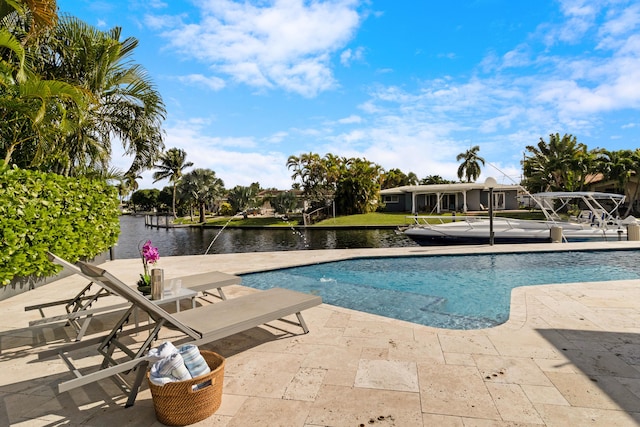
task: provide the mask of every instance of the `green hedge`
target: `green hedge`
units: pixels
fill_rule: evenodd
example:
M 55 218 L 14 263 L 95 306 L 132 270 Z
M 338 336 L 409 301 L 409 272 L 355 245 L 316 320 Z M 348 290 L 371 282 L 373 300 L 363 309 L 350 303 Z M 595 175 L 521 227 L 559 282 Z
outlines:
M 45 252 L 50 251 L 72 262 L 82 259 L 90 259 L 112 247 L 117 242 L 119 231 L 119 219 L 117 190 L 104 181 L 64 177 L 59 175 L 18 169 L 0 170 L 0 285 L 7 285 L 15 277 L 35 276 L 40 277 L 54 275 L 61 268 L 49 262 Z

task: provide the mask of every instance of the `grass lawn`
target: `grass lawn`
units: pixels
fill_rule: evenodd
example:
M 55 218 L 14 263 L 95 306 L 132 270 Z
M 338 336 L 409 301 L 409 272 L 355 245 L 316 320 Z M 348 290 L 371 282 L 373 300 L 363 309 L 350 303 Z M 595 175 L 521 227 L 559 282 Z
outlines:
M 407 213 L 370 213 L 330 218 L 313 225 L 320 226 L 360 226 L 364 225 L 371 226 L 407 225 L 412 222 L 406 218 Z M 236 215 L 236 217 L 211 217 L 207 218 L 206 225 L 224 226 L 228 223 L 228 227 L 253 227 L 257 226 L 266 227 L 286 227 L 302 225 L 303 221 L 302 216 L 292 216 L 286 221 L 280 218 L 270 217 L 250 216 L 246 219 Z M 198 224 L 197 218 L 193 218 L 197 221 L 192 221 L 187 217 L 176 219 L 175 224 Z
M 232 217 L 224 216 L 218 217 L 208 217 L 206 221 L 206 225 L 237 227 L 253 227 L 257 226 L 264 227 L 286 227 L 298 225 L 298 220 L 302 223 L 302 218 L 293 218 L 288 221 L 288 223 L 279 218 L 271 217 L 257 217 L 249 216 L 246 220 L 239 216 Z M 200 224 L 196 221 L 190 221 L 188 217 L 179 218 L 173 223 L 178 224 Z
M 373 213 L 361 214 L 342 216 L 326 219 L 314 225 L 321 226 L 397 226 L 408 225 L 413 222 L 409 217 L 407 219 L 408 213 L 383 213 L 375 212 Z

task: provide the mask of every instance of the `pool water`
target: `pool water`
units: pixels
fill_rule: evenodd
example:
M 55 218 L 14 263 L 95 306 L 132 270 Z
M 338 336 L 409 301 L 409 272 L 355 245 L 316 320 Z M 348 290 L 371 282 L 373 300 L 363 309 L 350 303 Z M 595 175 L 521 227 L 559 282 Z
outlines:
M 242 275 L 244 285 L 260 289 L 282 287 L 320 295 L 325 303 L 435 327 L 451 329 L 476 329 L 495 326 L 505 322 L 509 316 L 511 290 L 518 286 L 631 279 L 640 279 L 640 264 L 637 259 L 638 251 L 612 251 L 523 253 L 474 255 L 362 258 Z

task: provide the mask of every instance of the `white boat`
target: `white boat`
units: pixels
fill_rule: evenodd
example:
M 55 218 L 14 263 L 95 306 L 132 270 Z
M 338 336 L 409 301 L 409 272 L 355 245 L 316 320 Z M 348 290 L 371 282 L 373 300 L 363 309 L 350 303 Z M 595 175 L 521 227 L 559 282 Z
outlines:
M 403 231 L 406 235 L 421 245 L 464 244 L 489 243 L 491 230 L 493 230 L 493 242 L 498 243 L 528 243 L 549 242 L 557 240 L 566 242 L 589 241 L 608 241 L 627 240 L 627 224 L 638 222 L 632 216 L 623 221 L 617 216 L 617 211 L 624 201 L 625 195 L 593 192 L 548 192 L 531 196 L 538 204 L 546 216 L 546 220 L 529 220 L 501 217 L 475 216 L 411 216 L 416 223 Z M 569 206 L 580 209 L 579 214 L 562 221 L 559 213 Z

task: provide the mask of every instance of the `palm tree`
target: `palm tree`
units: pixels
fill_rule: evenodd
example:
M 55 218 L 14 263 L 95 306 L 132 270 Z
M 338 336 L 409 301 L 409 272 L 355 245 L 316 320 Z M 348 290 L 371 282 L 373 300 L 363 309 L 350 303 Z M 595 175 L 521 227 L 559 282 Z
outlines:
M 381 166 L 367 160 L 358 158 L 350 158 L 345 163 L 339 179 L 337 185 L 335 197 L 336 203 L 336 208 L 339 213 L 348 215 L 373 212 L 377 208 L 379 199 Z
M 138 190 L 139 186 L 137 182 L 138 179 L 142 179 L 142 176 L 135 173 L 129 171 L 129 172 L 125 173 L 124 176 L 125 183 L 126 187 L 129 189 L 129 192 L 134 192 L 134 191 Z
M 31 23 L 30 27 L 25 31 L 26 45 L 33 37 L 54 26 L 57 20 L 57 4 L 56 0 L 16 0 L 10 1 L 4 0 L 0 2 L 0 21 L 13 20 L 14 22 L 19 19 L 29 16 Z
M 447 180 L 438 175 L 429 175 L 419 181 L 419 184 L 422 185 L 445 184 L 448 184 L 456 182 L 454 181 Z
M 343 171 L 347 159 L 343 157 L 340 157 L 331 153 L 327 153 L 321 160 L 321 166 L 318 170 L 321 172 L 323 171 L 325 176 L 322 190 L 325 196 L 325 199 L 333 198 L 337 187 L 337 184 Z
M 417 185 L 419 181 L 419 180 L 417 176 L 414 172 L 409 172 L 407 175 L 407 185 Z
M 0 92 L 0 151 L 4 156 L 4 164 L 9 165 L 16 150 L 24 148 L 20 155 L 20 166 L 30 166 L 39 164 L 55 147 L 55 140 L 74 127 L 67 117 L 68 107 L 82 108 L 86 103 L 85 94 L 78 88 L 64 82 L 52 80 L 43 80 L 30 72 L 26 72 L 24 78 L 17 78 L 5 86 Z
M 548 144 L 542 137 L 536 146 L 527 146 L 526 150 L 531 154 L 523 160 L 523 165 L 526 186 L 530 192 L 571 190 L 575 187 L 575 169 L 580 169 L 578 160 L 586 147 L 582 144 L 578 144 L 575 136 L 566 134 L 562 137 L 557 133 L 550 135 Z
M 124 180 L 119 182 L 116 186 L 121 205 L 123 203 L 126 197 L 130 192 L 130 191 L 126 184 Z
M 606 179 L 609 180 L 614 181 L 616 190 L 622 193 L 626 193 L 627 185 L 634 170 L 633 152 L 630 150 L 619 150 L 617 151 L 601 150 L 598 160 L 600 165 L 600 169 Z
M 571 170 L 571 188 L 567 188 L 573 191 L 577 190 L 580 191 L 584 190 L 588 177 L 598 173 L 598 152 L 595 150 L 587 150 L 586 145 L 578 144 Z
M 55 0 L 7 0 L 0 2 L 0 152 L 4 157 L 4 166 L 11 162 L 15 151 L 20 149 L 19 157 L 21 165 L 29 166 L 39 161 L 45 154 L 49 153 L 55 138 L 71 129 L 67 114 L 69 107 L 84 108 L 89 97 L 74 85 L 61 81 L 44 79 L 32 71 L 34 59 L 30 53 L 33 48 L 35 37 L 54 26 L 57 18 Z
M 73 176 L 83 169 L 107 165 L 110 159 L 112 137 L 123 143 L 125 154 L 135 156 L 128 171 L 133 173 L 152 166 L 164 147 L 161 125 L 166 113 L 164 103 L 146 71 L 132 60 L 132 55 L 139 42 L 131 37 L 121 40 L 121 29 L 117 27 L 105 32 L 98 30 L 74 17 L 62 16 L 50 36 L 33 55 L 37 60 L 37 71 L 47 78 L 67 80 L 74 83 L 93 96 L 93 101 L 85 108 L 74 108 L 68 115 L 76 128 L 59 140 L 57 148 L 49 158 L 49 168 L 59 173 Z
M 396 168 L 382 173 L 380 176 L 380 183 L 381 189 L 385 189 L 411 185 L 415 185 L 418 183 L 418 179 L 415 173 L 411 172 L 407 174 Z
M 227 195 L 228 201 L 231 205 L 235 212 L 241 211 L 245 211 L 247 208 L 254 207 L 258 190 L 257 188 L 249 186 L 240 186 L 238 185 L 229 191 Z
M 480 162 L 484 167 L 485 163 L 485 160 L 477 154 L 480 148 L 477 144 L 463 153 L 458 154 L 455 161 L 463 161 L 458 168 L 457 175 L 461 181 L 463 176 L 465 176 L 468 183 L 477 179 L 481 175 Z
M 635 187 L 629 185 L 631 178 L 640 176 L 640 149 L 634 150 L 620 150 L 614 151 L 600 150 L 597 160 L 599 168 L 605 179 L 615 182 L 615 190 L 627 196 L 627 209 L 623 216 L 627 216 L 632 212 L 640 190 L 638 182 L 635 183 Z
M 292 179 L 300 179 L 303 192 L 308 199 L 312 202 L 320 201 L 324 202 L 326 195 L 329 178 L 333 179 L 334 175 L 334 166 L 335 156 L 323 160 L 317 153 L 303 153 L 298 157 L 293 155 L 288 158 L 287 163 L 287 169 L 293 169 Z M 326 166 L 331 166 L 332 170 L 328 171 Z
M 177 219 L 176 206 L 176 201 L 177 185 L 183 174 L 182 173 L 184 169 L 193 166 L 193 162 L 186 162 L 186 151 L 176 148 L 171 148 L 161 155 L 159 164 L 153 165 L 160 170 L 153 173 L 154 183 L 160 180 L 168 178 L 171 183 L 173 188 L 172 205 L 173 217 Z
M 199 207 L 199 222 L 203 224 L 206 220 L 206 206 L 207 202 L 220 196 L 224 189 L 224 185 L 223 181 L 215 176 L 215 172 L 209 169 L 201 169 L 197 168 L 183 176 L 178 188 L 180 193 L 184 199 L 191 200 Z

